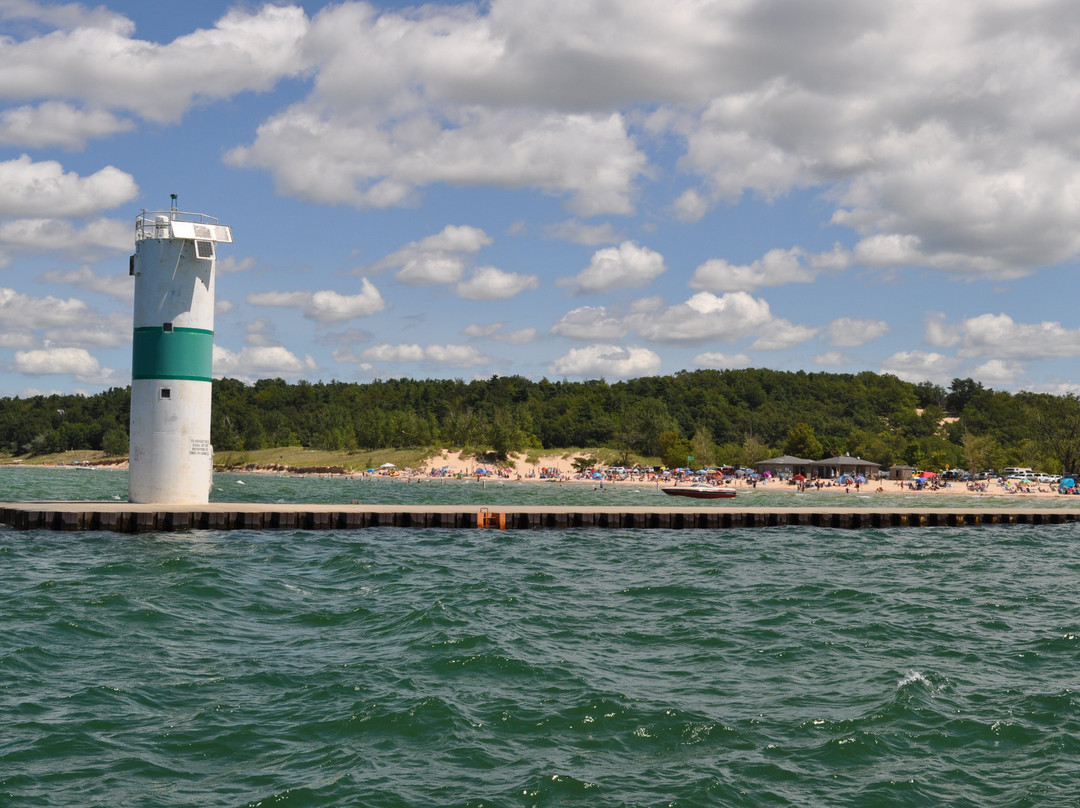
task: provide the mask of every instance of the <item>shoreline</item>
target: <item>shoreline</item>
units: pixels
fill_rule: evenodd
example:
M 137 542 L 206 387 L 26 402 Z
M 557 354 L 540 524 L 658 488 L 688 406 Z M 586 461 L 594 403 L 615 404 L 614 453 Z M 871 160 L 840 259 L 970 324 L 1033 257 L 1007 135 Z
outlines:
M 511 461 L 526 473 L 516 470 L 503 474 L 491 471 L 477 476 L 477 470 L 491 468 L 471 458 L 462 458 L 462 452 L 446 450 L 431 457 L 424 469 L 378 469 L 371 471 L 344 471 L 325 467 L 318 469 L 294 469 L 269 466 L 260 466 L 215 470 L 214 474 L 266 475 L 292 477 L 336 478 L 348 480 L 380 479 L 399 483 L 458 482 L 524 483 L 603 487 L 647 486 L 672 485 L 676 478 L 645 475 L 627 479 L 607 478 L 601 480 L 583 477 L 566 468 L 571 462 L 561 455 L 542 455 L 533 463 L 525 464 L 523 456 L 511 457 Z M 909 496 L 914 500 L 924 497 L 1005 498 L 1022 500 L 1035 498 L 1070 499 L 1075 494 L 1063 494 L 1045 485 L 1032 484 L 1028 490 L 1010 491 L 996 479 L 985 482 L 986 491 L 969 490 L 966 483 L 948 483 L 938 488 L 908 489 L 904 482 L 891 480 L 872 481 L 860 486 L 828 484 L 820 488 L 809 486 L 803 491 L 786 481 L 736 479 L 723 484 L 741 492 L 760 491 L 777 493 L 868 496 L 882 494 Z M 3 463 L 0 467 L 25 469 L 36 468 L 71 470 L 128 470 L 128 461 L 88 465 Z

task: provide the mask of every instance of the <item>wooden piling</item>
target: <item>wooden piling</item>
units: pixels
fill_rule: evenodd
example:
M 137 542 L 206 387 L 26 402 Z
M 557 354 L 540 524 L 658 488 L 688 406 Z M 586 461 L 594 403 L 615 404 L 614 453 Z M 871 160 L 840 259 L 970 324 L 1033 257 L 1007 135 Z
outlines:
M 338 505 L 215 503 L 186 506 L 100 502 L 0 502 L 0 523 L 17 530 L 86 531 L 109 531 L 127 533 L 252 530 L 354 530 L 371 528 L 540 530 L 545 529 L 647 530 L 658 529 L 723 531 L 733 529 L 796 526 L 851 530 L 914 527 L 930 528 L 939 527 L 961 528 L 1016 524 L 1036 526 L 1080 522 L 1080 509 L 1074 508 L 936 509 L 899 509 L 741 508 L 732 506 L 592 508 L 541 506 L 424 506 L 411 507 L 354 503 Z

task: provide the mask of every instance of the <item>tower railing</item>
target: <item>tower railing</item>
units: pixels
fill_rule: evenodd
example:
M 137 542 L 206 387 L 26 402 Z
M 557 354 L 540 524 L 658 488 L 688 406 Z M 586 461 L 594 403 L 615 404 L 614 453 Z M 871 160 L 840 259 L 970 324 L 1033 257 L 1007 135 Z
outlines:
M 171 221 L 179 221 L 200 224 L 218 224 L 218 219 L 204 214 L 169 210 L 148 211 L 144 209 L 135 219 L 136 241 L 153 238 L 161 238 L 167 235 L 168 228 L 167 224 Z

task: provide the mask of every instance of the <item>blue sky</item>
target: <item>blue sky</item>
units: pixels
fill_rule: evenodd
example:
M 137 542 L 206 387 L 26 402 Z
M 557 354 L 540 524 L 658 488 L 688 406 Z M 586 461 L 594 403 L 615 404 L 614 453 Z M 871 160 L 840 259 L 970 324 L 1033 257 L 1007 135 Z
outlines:
M 97 390 L 130 382 L 132 284 L 126 270 L 139 210 L 167 208 L 174 192 L 182 210 L 208 214 L 233 227 L 235 243 L 219 252 L 214 370 L 218 377 L 364 381 L 394 377 L 626 378 L 700 368 L 760 367 L 837 372 L 876 371 L 944 385 L 965 376 L 1005 390 L 1080 392 L 1077 256 L 1080 251 L 1080 72 L 1075 54 L 1080 8 L 1067 2 L 796 0 L 494 0 L 488 3 L 180 4 L 110 2 L 97 6 L 0 0 L 0 395 Z

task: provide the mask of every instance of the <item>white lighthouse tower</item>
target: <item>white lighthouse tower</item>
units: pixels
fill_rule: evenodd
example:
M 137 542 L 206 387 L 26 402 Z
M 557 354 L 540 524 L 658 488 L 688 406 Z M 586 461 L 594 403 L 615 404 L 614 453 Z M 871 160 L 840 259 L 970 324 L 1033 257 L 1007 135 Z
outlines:
M 217 243 L 232 243 L 231 229 L 204 215 L 178 212 L 174 194 L 170 211 L 144 211 L 136 218 L 136 248 L 128 269 L 135 279 L 133 349 L 130 424 L 129 500 L 135 503 L 207 503 L 212 481 L 213 454 L 210 440 L 211 384 L 214 311 L 214 277 Z

